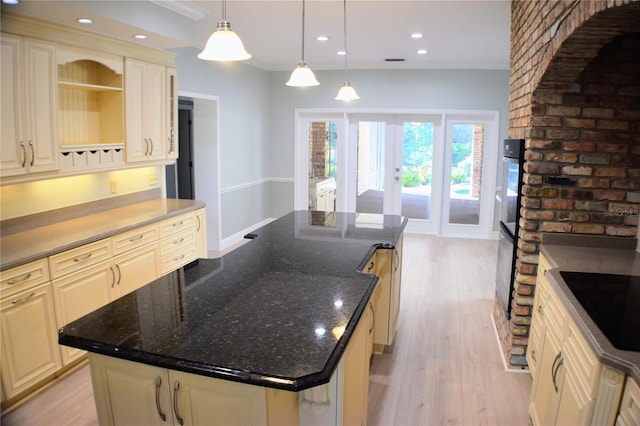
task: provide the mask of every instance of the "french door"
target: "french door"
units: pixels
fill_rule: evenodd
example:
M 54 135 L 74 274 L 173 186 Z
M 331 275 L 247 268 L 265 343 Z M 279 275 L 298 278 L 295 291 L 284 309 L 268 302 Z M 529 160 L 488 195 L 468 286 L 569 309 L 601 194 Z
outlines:
M 300 120 L 298 130 L 296 207 L 314 210 L 314 197 L 307 190 L 318 176 L 335 179 L 335 211 L 355 212 L 363 217 L 369 214 L 395 214 L 409 218 L 407 231 L 479 238 L 486 238 L 492 235 L 498 148 L 498 112 L 474 112 L 469 114 L 455 113 L 425 114 L 363 114 L 355 113 Z M 317 162 L 318 146 L 325 147 L 327 153 Z M 321 137 L 315 143 L 311 140 L 319 133 Z M 320 126 L 322 135 L 316 130 Z

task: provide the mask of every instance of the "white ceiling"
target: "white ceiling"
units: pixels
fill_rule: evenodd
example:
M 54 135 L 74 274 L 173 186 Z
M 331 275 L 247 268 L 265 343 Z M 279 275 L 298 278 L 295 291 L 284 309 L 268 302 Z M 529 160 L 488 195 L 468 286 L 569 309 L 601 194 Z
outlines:
M 347 5 L 347 33 L 349 69 L 395 69 L 412 68 L 469 69 L 509 69 L 510 0 L 411 0 L 348 0 Z M 21 0 L 18 5 L 2 5 L 2 10 L 9 10 L 133 41 L 133 34 L 146 33 L 149 39 L 138 43 L 166 49 L 190 46 L 201 49 L 222 16 L 222 3 L 218 0 L 201 1 L 181 0 L 128 0 L 48 1 Z M 246 49 L 254 56 L 247 63 L 266 70 L 291 70 L 301 58 L 302 0 L 227 0 L 227 19 L 244 42 Z M 339 0 L 306 0 L 305 58 L 312 69 L 340 69 L 344 67 L 344 58 L 335 53 L 343 48 L 343 2 Z M 83 26 L 74 21 L 82 16 L 94 19 L 93 25 Z M 411 32 L 423 32 L 424 38 L 417 40 L 410 37 Z M 327 42 L 319 42 L 314 38 L 321 34 L 330 36 Z M 385 62 L 385 58 L 403 58 L 405 62 Z M 418 48 L 428 49 L 426 56 L 415 53 Z

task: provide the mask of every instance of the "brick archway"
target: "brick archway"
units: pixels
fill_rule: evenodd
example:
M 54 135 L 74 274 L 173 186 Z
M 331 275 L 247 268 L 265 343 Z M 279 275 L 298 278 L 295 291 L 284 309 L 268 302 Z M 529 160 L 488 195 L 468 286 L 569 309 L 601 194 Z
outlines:
M 505 319 L 497 308 L 494 315 L 506 358 L 511 367 L 524 367 L 535 282 L 539 245 L 542 233 L 549 232 L 636 237 L 637 215 L 607 215 L 607 212 L 638 211 L 640 199 L 634 192 L 640 189 L 640 31 L 640 2 L 631 2 L 615 7 L 613 1 L 562 2 L 512 2 L 512 71 L 510 93 L 509 136 L 526 139 L 525 175 L 521 228 L 518 240 L 518 257 L 511 319 Z M 521 24 L 526 25 L 527 30 L 517 31 Z

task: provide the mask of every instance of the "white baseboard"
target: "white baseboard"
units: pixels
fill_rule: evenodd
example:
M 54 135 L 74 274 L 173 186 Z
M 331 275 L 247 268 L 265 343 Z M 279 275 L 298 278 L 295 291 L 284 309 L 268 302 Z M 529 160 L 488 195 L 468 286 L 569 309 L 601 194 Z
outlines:
M 268 218 L 228 237 L 223 239 L 220 244 L 221 251 L 224 251 L 244 241 L 244 235 L 251 232 L 276 220 L 276 218 Z

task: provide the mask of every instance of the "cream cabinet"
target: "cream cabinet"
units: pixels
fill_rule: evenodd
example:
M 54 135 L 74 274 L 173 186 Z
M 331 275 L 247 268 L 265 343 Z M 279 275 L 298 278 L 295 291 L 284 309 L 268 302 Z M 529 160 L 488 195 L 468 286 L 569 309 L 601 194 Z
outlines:
M 531 328 L 535 336 L 527 350 L 527 359 L 532 361 L 532 371 L 533 381 L 529 407 L 529 412 L 534 425 L 596 424 L 605 425 L 614 424 L 625 375 L 619 370 L 603 365 L 598 359 L 556 292 L 551 286 L 545 274 L 550 267 L 546 258 L 541 253 L 539 263 L 534 302 L 534 309 Z
M 385 346 L 389 346 L 393 344 L 399 314 L 401 286 L 403 237 L 400 237 L 394 249 L 387 249 L 379 248 L 375 253 L 373 261 L 373 268 L 370 272 L 379 276 L 379 282 L 373 294 L 372 298 L 373 308 L 375 312 L 375 318 L 373 334 L 373 340 L 374 352 L 382 352 Z
M 101 425 L 137 424 L 142 425 L 226 425 L 267 425 L 267 392 L 265 388 L 237 383 L 175 371 L 94 354 L 90 354 L 91 373 L 99 421 Z
M 637 382 L 631 379 L 627 379 L 619 410 L 619 413 L 615 425 L 618 426 L 635 426 L 640 425 L 640 387 Z
M 166 158 L 165 147 L 167 112 L 166 99 L 166 66 L 148 63 L 130 58 L 125 58 L 125 95 L 126 117 L 126 158 L 128 163 L 155 160 L 162 160 Z
M 0 303 L 0 311 L 2 351 L 1 362 L 2 384 L 5 398 L 11 398 L 32 387 L 50 376 L 60 369 L 62 365 L 57 342 L 57 330 L 53 302 L 51 283 L 47 282 L 36 286 L 2 299 Z
M 56 62 L 56 47 L 53 43 L 1 33 L 1 53 L 0 62 L 2 78 L 1 87 L 1 121 L 0 140 L 2 155 L 0 162 L 0 172 L 2 177 L 22 175 L 29 173 L 53 171 L 58 169 L 57 109 Z
M 167 92 L 167 159 L 176 159 L 179 155 L 178 120 L 178 101 L 177 78 L 177 70 L 173 67 L 167 67 L 166 72 Z
M 367 425 L 368 396 L 369 384 L 369 371 L 371 348 L 368 344 L 370 342 L 369 336 L 372 332 L 371 323 L 372 312 L 368 305 L 347 347 L 343 356 L 342 407 L 342 420 L 344 425 Z
M 204 231 L 202 219 L 203 219 L 203 210 L 196 212 L 192 212 L 162 221 L 159 225 L 160 233 L 161 263 L 160 274 L 165 274 L 169 272 L 185 265 L 195 260 L 199 257 L 199 252 L 203 243 L 198 241 L 202 237 L 201 233 Z
M 117 274 L 116 284 L 112 288 L 112 300 L 125 295 L 151 282 L 160 276 L 160 251 L 157 243 L 153 243 L 127 252 L 114 258 L 115 267 Z
M 116 282 L 116 275 L 114 265 L 111 260 L 107 260 L 56 280 L 52 281 L 54 296 L 57 328 L 62 328 L 67 324 L 111 302 L 110 289 L 114 287 Z M 83 356 L 86 352 L 70 347 L 61 345 L 60 349 L 63 365 L 68 365 Z
M 200 258 L 207 258 L 208 256 L 207 240 L 206 225 L 206 209 L 199 209 L 194 213 L 196 222 L 196 235 L 197 257 Z

